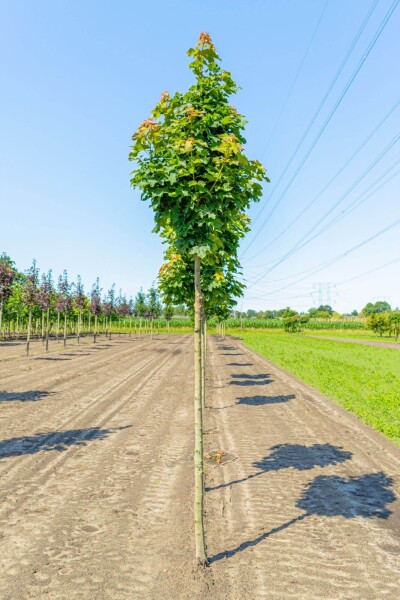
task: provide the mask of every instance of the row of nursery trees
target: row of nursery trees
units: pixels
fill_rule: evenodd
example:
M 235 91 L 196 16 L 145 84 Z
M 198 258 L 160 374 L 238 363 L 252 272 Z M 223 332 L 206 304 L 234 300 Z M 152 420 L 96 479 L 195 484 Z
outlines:
M 41 275 L 35 260 L 25 273 L 18 271 L 10 257 L 4 253 L 0 257 L 0 337 L 17 338 L 26 334 L 26 348 L 29 355 L 30 341 L 33 335 L 41 337 L 43 343 L 48 351 L 50 336 L 63 339 L 66 346 L 68 334 L 76 335 L 78 343 L 82 335 L 92 334 L 95 342 L 98 333 L 103 332 L 109 337 L 114 330 L 132 333 L 132 328 L 152 332 L 155 320 L 162 316 L 169 322 L 173 313 L 172 305 L 162 305 L 158 290 L 153 284 L 146 295 L 141 288 L 134 299 L 129 299 L 120 291 L 117 297 L 114 283 L 106 294 L 102 295 L 99 278 L 94 283 L 89 294 L 86 294 L 79 274 L 76 283 L 69 281 L 67 271 L 60 275 L 56 285 L 51 270 Z
M 135 132 L 129 158 L 135 163 L 131 181 L 132 186 L 141 190 L 141 199 L 149 202 L 154 212 L 155 232 L 159 233 L 165 245 L 165 261 L 159 272 L 159 286 L 165 303 L 192 305 L 194 310 L 195 416 L 195 449 L 194 453 L 195 481 L 194 526 L 196 557 L 198 564 L 203 566 L 208 564 L 203 515 L 204 482 L 203 477 L 203 413 L 205 386 L 206 323 L 210 314 L 222 320 L 229 316 L 244 288 L 237 278 L 240 268 L 238 257 L 239 242 L 249 229 L 250 221 L 246 213 L 252 201 L 258 201 L 262 193 L 261 182 L 268 181 L 262 164 L 245 156 L 243 131 L 246 121 L 229 102 L 229 97 L 239 91 L 230 73 L 220 67 L 218 55 L 209 35 L 202 33 L 196 46 L 187 52 L 191 59 L 190 68 L 195 78 L 194 84 L 184 94 L 163 92 L 150 117 L 141 124 Z

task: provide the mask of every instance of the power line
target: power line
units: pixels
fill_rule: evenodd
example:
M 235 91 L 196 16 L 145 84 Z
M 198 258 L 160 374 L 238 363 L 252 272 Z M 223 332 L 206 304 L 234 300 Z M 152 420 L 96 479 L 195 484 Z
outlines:
M 307 127 L 302 137 L 279 179 L 270 195 L 269 201 L 279 185 L 279 184 L 286 173 L 293 159 L 321 110 L 325 102 L 345 65 L 366 26 L 376 7 L 378 0 L 374 0 L 356 35 L 353 39 L 351 44 L 334 77 L 331 81 L 317 109 Z M 260 209 L 258 213 L 254 219 L 253 224 L 257 222 L 261 214 L 267 205 L 267 202 Z
M 252 260 L 274 244 L 279 239 L 307 212 L 337 178 L 366 145 L 375 134 L 383 125 L 397 108 L 400 104 L 400 100 L 397 100 L 396 102 L 389 111 L 378 124 L 369 134 L 355 151 L 322 189 L 290 223 L 276 236 L 265 246 L 247 260 Z
M 370 236 L 358 244 L 333 258 L 323 262 L 315 267 L 303 271 L 297 274 L 300 275 L 306 274 L 305 276 L 274 291 L 266 294 L 269 295 L 288 288 L 304 280 L 320 271 L 326 267 L 331 265 L 352 253 L 395 227 L 400 224 L 400 218 L 398 218 L 377 233 Z M 258 283 L 258 280 L 249 286 L 249 289 Z
M 279 265 L 296 252 L 302 248 L 324 232 L 327 228 L 328 224 L 320 231 L 310 238 L 309 237 L 326 218 L 339 206 L 354 189 L 370 172 L 373 168 L 389 151 L 400 139 L 400 134 L 398 134 L 372 162 L 368 166 L 357 178 L 345 192 L 334 203 L 329 209 L 309 230 L 290 250 L 265 272 L 266 275 L 271 272 Z M 335 217 L 331 223 L 335 223 L 345 216 L 345 214 L 340 216 Z M 368 190 L 362 194 L 362 195 L 368 193 Z M 397 161 L 391 168 L 399 162 Z M 377 191 L 376 189 L 373 193 Z
M 328 6 L 330 0 L 327 0 L 323 8 L 317 23 L 305 52 L 297 70 L 296 74 L 293 80 L 288 93 L 273 127 L 264 149 L 260 156 L 261 156 L 260 160 L 266 153 L 269 147 L 271 141 L 279 123 L 289 100 L 301 71 L 308 55 L 324 15 Z
M 284 197 L 322 135 L 334 114 L 344 98 L 355 79 L 383 31 L 400 0 L 395 0 L 392 4 L 374 35 L 362 57 L 353 72 L 340 94 L 336 102 L 310 146 L 305 156 L 297 168 L 286 186 L 264 221 L 260 229 L 252 239 L 245 251 L 246 252 L 255 240 L 274 212 Z M 296 149 L 287 166 L 288 167 L 301 145 L 311 126 L 310 125 Z M 375 3 L 364 21 L 365 24 L 376 5 Z M 287 167 L 283 173 L 286 173 Z
M 393 168 L 399 164 L 400 159 L 398 159 L 387 169 L 378 178 L 372 185 L 373 189 L 367 189 L 354 199 L 347 208 L 343 210 L 341 214 L 337 215 L 327 223 L 321 230 L 316 232 L 313 236 L 309 237 L 317 228 L 321 223 L 351 192 L 360 182 L 383 157 L 400 138 L 399 133 L 386 148 L 372 162 L 341 196 L 334 203 L 331 207 L 308 231 L 293 247 L 282 256 L 257 279 L 259 281 L 274 270 L 278 266 L 312 241 L 321 235 L 332 226 L 336 224 L 350 212 L 357 208 L 364 202 L 378 191 L 399 173 L 397 172 L 379 186 L 377 185 Z

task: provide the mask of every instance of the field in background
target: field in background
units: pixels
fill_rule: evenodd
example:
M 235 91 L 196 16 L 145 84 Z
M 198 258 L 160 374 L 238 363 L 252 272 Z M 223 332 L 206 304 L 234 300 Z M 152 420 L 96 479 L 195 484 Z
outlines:
M 400 362 L 399 351 L 395 349 L 366 346 L 357 344 L 345 343 L 296 335 L 252 332 L 237 332 L 247 346 L 335 400 L 366 423 L 400 444 Z

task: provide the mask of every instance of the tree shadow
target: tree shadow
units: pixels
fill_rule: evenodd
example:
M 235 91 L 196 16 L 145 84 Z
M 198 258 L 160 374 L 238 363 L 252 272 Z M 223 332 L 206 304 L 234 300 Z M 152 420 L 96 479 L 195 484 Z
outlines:
M 269 378 L 269 374 L 232 374 L 233 381 L 230 381 L 230 385 L 244 386 L 265 385 L 273 382 L 273 380 Z
M 12 438 L 0 442 L 0 460 L 5 458 L 37 453 L 40 452 L 56 451 L 61 452 L 66 450 L 72 446 L 85 446 L 92 441 L 105 439 L 111 434 L 131 426 L 132 425 L 103 429 L 97 427 L 50 432 L 51 433 L 38 433 L 31 436 L 24 436 Z
M 223 350 L 234 350 L 237 348 L 233 346 L 224 345 L 220 345 L 222 346 L 218 346 L 218 349 Z
M 258 395 L 260 396 L 241 397 L 237 399 L 239 401 L 234 405 L 244 404 L 242 405 L 257 406 L 268 405 L 284 403 L 296 398 L 294 394 L 289 395 L 273 396 L 266 396 Z
M 243 353 L 237 353 L 227 352 L 225 353 L 221 353 L 222 356 L 241 356 L 245 354 Z
M 16 401 L 25 402 L 33 402 L 38 401 L 44 398 L 55 394 L 55 392 L 51 392 L 38 390 L 30 390 L 32 391 L 18 392 L 14 392 L 0 391 L 0 402 Z
M 223 488 L 246 481 L 270 471 L 277 471 L 282 469 L 291 468 L 301 471 L 306 470 L 310 470 L 316 467 L 322 467 L 339 464 L 351 459 L 352 453 L 330 444 L 315 444 L 311 446 L 306 446 L 298 444 L 279 444 L 271 448 L 272 452 L 260 460 L 251 464 L 260 470 L 255 473 L 251 474 L 243 478 L 226 483 L 210 488 L 206 488 L 206 491 L 212 491 Z
M 314 515 L 329 517 L 341 517 L 348 519 L 359 517 L 367 519 L 377 518 L 386 520 L 392 512 L 387 505 L 392 503 L 397 499 L 394 491 L 390 489 L 393 484 L 393 479 L 387 476 L 382 472 L 378 472 L 359 476 L 352 476 L 347 478 L 338 476 L 318 476 L 308 485 L 303 494 L 296 504 L 304 513 L 266 532 L 251 540 L 245 541 L 235 548 L 217 554 L 210 558 L 210 562 L 215 562 L 224 558 L 229 558 L 249 547 L 253 547 L 272 535 L 284 530 L 298 522 L 302 521 L 308 517 Z
M 54 361 L 63 361 L 72 360 L 71 358 L 53 357 L 37 357 L 33 359 L 35 360 Z
M 253 366 L 253 363 L 243 363 L 234 362 L 230 363 L 227 363 L 227 366 Z

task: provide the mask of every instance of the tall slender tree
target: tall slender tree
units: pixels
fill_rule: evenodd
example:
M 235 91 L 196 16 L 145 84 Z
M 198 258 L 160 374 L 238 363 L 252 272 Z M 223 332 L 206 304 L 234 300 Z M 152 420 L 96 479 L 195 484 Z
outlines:
M 100 281 L 98 277 L 92 287 L 91 294 L 90 310 L 94 317 L 94 321 L 93 340 L 96 344 L 97 336 L 97 329 L 98 317 L 102 311 L 101 294 L 102 290 L 100 286 Z
M 15 274 L 14 264 L 10 257 L 4 253 L 0 257 L 0 336 L 1 338 L 2 326 L 2 322 L 3 310 L 4 304 L 12 293 L 12 288 L 16 273 Z
M 64 320 L 63 327 L 63 341 L 64 347 L 66 347 L 67 341 L 67 323 L 68 315 L 72 309 L 72 305 L 71 286 L 68 280 L 68 275 L 65 269 L 62 276 L 59 276 L 58 285 L 58 294 L 56 304 L 56 309 L 58 312 L 58 314 L 63 313 Z
M 191 59 L 190 67 L 195 77 L 195 82 L 186 93 L 172 96 L 164 92 L 149 118 L 140 125 L 133 136 L 133 144 L 129 158 L 136 163 L 131 180 L 132 186 L 140 189 L 142 200 L 149 201 L 154 212 L 156 232 L 183 257 L 193 260 L 194 305 L 195 411 L 195 502 L 194 506 L 196 558 L 200 565 L 208 564 L 204 528 L 204 487 L 202 418 L 201 317 L 204 304 L 201 286 L 201 267 L 230 264 L 232 260 L 236 262 L 239 242 L 249 228 L 249 219 L 245 213 L 251 202 L 259 200 L 262 193 L 262 181 L 267 179 L 264 168 L 260 162 L 248 159 L 243 152 L 245 120 L 229 102 L 229 97 L 239 91 L 229 72 L 222 69 L 219 64 L 220 59 L 208 33 L 202 33 L 196 47 L 187 51 Z
M 38 300 L 39 278 L 39 270 L 36 264 L 36 260 L 33 260 L 32 266 L 31 266 L 26 273 L 26 277 L 23 295 L 23 299 L 28 308 L 28 320 L 26 344 L 26 354 L 29 355 L 30 349 L 30 341 L 32 325 L 32 313 L 34 308 L 37 304 Z
M 80 344 L 80 337 L 82 325 L 82 313 L 87 303 L 87 300 L 84 292 L 84 288 L 81 280 L 81 276 L 79 274 L 77 277 L 77 282 L 74 287 L 74 292 L 73 299 L 74 305 L 78 312 L 77 333 L 77 343 Z
M 52 276 L 52 272 L 50 269 L 47 274 L 43 273 L 40 287 L 38 293 L 38 303 L 41 309 L 42 313 L 42 322 L 45 322 L 45 344 L 46 352 L 48 351 L 49 343 L 49 333 L 50 311 L 51 304 L 52 300 L 52 296 L 54 291 L 54 286 Z

